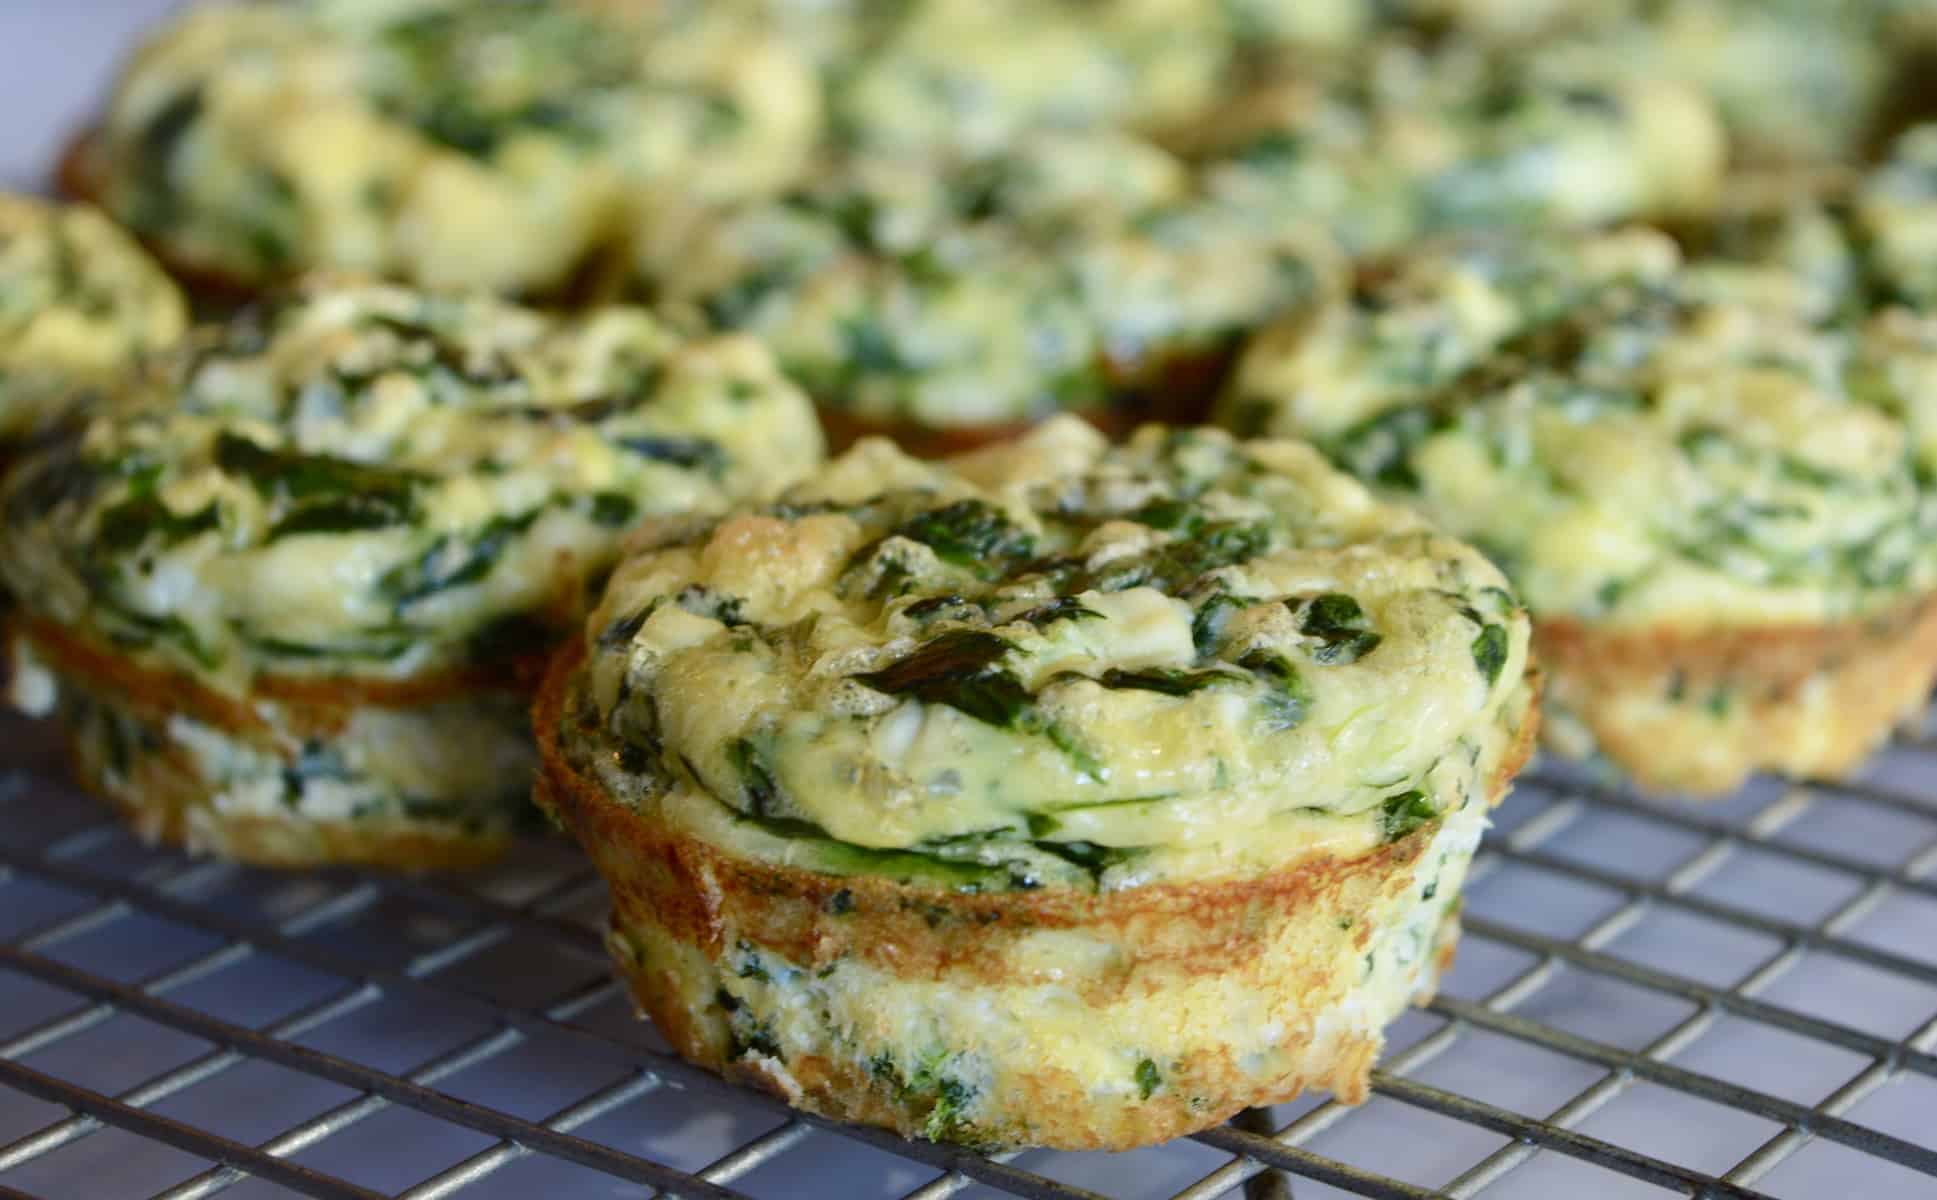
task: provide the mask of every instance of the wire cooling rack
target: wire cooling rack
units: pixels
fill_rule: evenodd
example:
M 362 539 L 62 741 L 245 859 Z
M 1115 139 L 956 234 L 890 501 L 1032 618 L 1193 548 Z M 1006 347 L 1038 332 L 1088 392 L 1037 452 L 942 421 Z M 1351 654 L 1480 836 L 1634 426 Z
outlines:
M 1395 1025 L 1370 1101 L 1356 1110 L 1312 1097 L 1171 1144 L 1125 1154 L 1028 1153 L 990 1158 L 806 1117 L 680 1063 L 609 981 L 597 933 L 604 897 L 597 878 L 562 844 L 539 844 L 483 877 L 414 879 L 256 872 L 144 848 L 63 780 L 38 730 L 0 722 L 0 1197 L 568 1197 L 1088 1198 L 1337 1197 L 1937 1197 L 1937 741 L 1928 727 L 1886 752 L 1858 785 L 1793 788 L 1767 782 L 1702 807 L 1646 801 L 1586 776 L 1539 765 L 1500 812 L 1465 896 L 1466 941 L 1438 999 Z

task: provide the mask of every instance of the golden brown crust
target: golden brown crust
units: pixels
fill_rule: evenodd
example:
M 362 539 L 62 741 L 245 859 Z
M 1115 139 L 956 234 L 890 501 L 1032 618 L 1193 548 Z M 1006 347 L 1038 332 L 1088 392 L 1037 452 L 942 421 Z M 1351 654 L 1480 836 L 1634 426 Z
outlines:
M 13 636 L 26 640 L 40 657 L 60 673 L 123 698 L 124 706 L 137 713 L 162 717 L 179 712 L 232 735 L 256 742 L 268 734 L 267 725 L 248 699 L 218 692 L 181 672 L 143 666 L 122 654 L 50 621 L 22 612 L 13 616 Z M 527 692 L 542 672 L 544 659 L 536 656 L 500 667 L 451 669 L 395 680 L 318 677 L 264 676 L 253 681 L 250 697 L 278 702 L 286 725 L 299 734 L 327 736 L 340 732 L 352 712 L 365 707 L 405 708 L 424 706 L 486 690 Z
M 1855 769 L 1900 723 L 1922 709 L 1937 675 L 1937 597 L 1926 597 L 1877 617 L 1822 625 L 1712 630 L 1599 630 L 1566 620 L 1536 622 L 1535 649 L 1550 672 L 1548 701 L 1586 726 L 1599 750 L 1645 787 L 1719 794 L 1739 787 L 1754 770 L 1771 770 L 1801 778 L 1838 778 Z
M 261 699 L 277 701 L 284 737 L 247 700 L 219 693 L 180 673 L 147 668 L 48 621 L 18 612 L 11 616 L 9 642 L 24 644 L 68 686 L 76 687 L 152 730 L 154 750 L 129 764 L 123 777 L 110 772 L 77 729 L 64 729 L 70 760 L 82 785 L 111 803 L 144 838 L 264 866 L 299 867 L 340 864 L 407 870 L 430 870 L 480 865 L 501 855 L 510 846 L 510 834 L 499 830 L 463 830 L 400 818 L 327 822 L 214 809 L 209 802 L 209 786 L 185 751 L 163 734 L 171 716 L 185 716 L 265 752 L 289 758 L 286 734 L 324 739 L 341 734 L 358 708 L 425 705 L 472 694 L 485 683 L 455 674 L 370 687 L 367 681 L 281 681 L 259 691 Z
M 559 736 L 571 680 L 585 653 L 576 643 L 556 656 L 533 711 L 543 768 L 538 797 L 580 841 L 612 888 L 615 956 L 642 1009 L 679 1052 L 704 1066 L 776 1091 L 791 1103 L 835 1117 L 925 1134 L 932 1103 L 899 1091 L 851 1061 L 810 1054 L 780 1060 L 733 1050 L 720 1018 L 696 1008 L 690 997 L 714 995 L 706 980 L 724 956 L 751 945 L 802 970 L 872 970 L 898 982 L 940 982 L 950 989 L 1072 988 L 1094 1012 L 1199 985 L 1266 997 L 1284 1032 L 1274 1049 L 1288 1066 L 1263 1073 L 1214 1039 L 1166 1069 L 1164 1089 L 1135 1103 L 1098 1104 L 1093 1080 L 1044 1063 L 1001 1073 L 1000 1094 L 977 1111 L 973 1137 L 998 1144 L 1118 1149 L 1162 1140 L 1213 1124 L 1248 1106 L 1285 1101 L 1310 1087 L 1328 1087 L 1349 1103 L 1362 1099 L 1381 1042 L 1376 1032 L 1313 1027 L 1313 1015 L 1336 1005 L 1357 981 L 1335 978 L 1335 963 L 1358 964 L 1374 943 L 1371 922 L 1351 919 L 1395 902 L 1407 891 L 1440 823 L 1350 860 L 1319 856 L 1259 877 L 1148 885 L 1104 893 L 1067 889 L 978 894 L 866 876 L 838 876 L 736 856 L 695 837 L 657 826 L 614 801 L 567 760 Z M 1036 962 L 1027 943 L 1047 933 L 1117 948 L 1106 966 L 1065 972 L 1061 961 Z M 1489 802 L 1496 802 L 1531 749 L 1536 720 L 1531 712 L 1492 782 Z M 1450 922 L 1430 960 L 1443 966 L 1455 931 Z

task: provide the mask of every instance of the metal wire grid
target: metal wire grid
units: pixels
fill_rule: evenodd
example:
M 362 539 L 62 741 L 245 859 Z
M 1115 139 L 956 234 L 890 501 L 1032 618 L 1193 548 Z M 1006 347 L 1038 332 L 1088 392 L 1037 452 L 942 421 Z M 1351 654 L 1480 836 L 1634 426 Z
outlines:
M 1855 1152 L 1797 1175 L 1783 1196 L 1937 1196 L 1937 919 L 1937 816 L 1937 741 L 1909 741 L 1887 758 L 1877 783 L 1784 790 L 1768 785 L 1717 807 L 1669 807 L 1546 769 L 1523 781 L 1474 865 L 1460 968 L 1426 1012 L 1403 1020 L 1364 1109 L 1318 1100 L 1244 1117 L 1191 1138 L 1196 1154 L 1110 1167 L 1119 1156 L 1031 1154 L 991 1158 L 799 1115 L 681 1063 L 642 1026 L 618 1021 L 620 990 L 606 976 L 596 928 L 603 892 L 591 872 L 555 847 L 481 880 L 269 876 L 138 848 L 102 813 L 32 764 L 0 776 L 0 986 L 0 1086 L 48 1106 L 0 1124 L 0 1195 L 104 1196 L 101 1175 L 62 1166 L 90 1139 L 133 1134 L 129 1155 L 158 1144 L 182 1152 L 168 1187 L 131 1192 L 185 1200 L 224 1193 L 342 1198 L 512 1195 L 1036 1197 L 1069 1200 L 1109 1195 L 1442 1197 L 1656 1195 L 1755 1197 L 1812 1144 Z M 263 1064 L 333 1086 L 334 1100 L 264 1137 L 195 1114 L 194 1096 Z M 1430 1081 L 1436 1065 L 1479 1041 L 1483 1058 L 1515 1046 L 1568 1062 L 1575 1073 L 1559 1099 L 1503 1104 Z M 1800 1098 L 1676 1060 L 1725 1022 L 1794 1047 L 1761 1058 L 1776 1065 L 1832 1050 L 1840 1068 Z M 356 1129 L 407 1112 L 465 1140 L 402 1185 L 361 1172 Z M 90 1087 L 69 1048 L 111 1023 L 133 1021 L 194 1048 L 128 1082 Z M 1710 970 L 1666 971 L 1624 941 L 1662 916 L 1754 940 L 1754 956 Z M 397 1001 L 412 1006 L 419 1028 L 457 1032 L 413 1066 L 330 1049 L 330 1031 Z M 1414 1138 L 1422 1113 L 1436 1120 L 1425 1143 L 1465 1153 L 1453 1174 L 1422 1179 L 1394 1155 L 1329 1152 Z M 1627 1120 L 1602 1137 L 1587 1130 L 1641 1093 L 1693 1133 L 1670 1152 Z M 690 1162 L 693 1124 L 729 1110 L 745 1114 L 712 1162 Z M 1679 1008 L 1664 1028 L 1596 1037 L 1598 1020 L 1665 1001 Z M 251 966 L 307 975 L 294 1009 L 248 980 Z M 1904 947 L 1865 933 L 1885 906 L 1919 905 Z M 600 1064 L 609 1078 L 569 1077 L 566 1101 L 534 1112 L 564 1061 Z M 1797 978 L 1825 980 L 1834 1003 L 1768 998 Z M 657 1102 L 679 1114 L 658 1144 L 638 1134 L 641 1111 Z M 466 1079 L 496 1069 L 499 1100 L 480 1103 Z M 1625 852 L 1598 855 L 1610 824 L 1627 827 Z M 577 1175 L 518 1176 L 528 1162 L 581 1168 Z M 1760 1132 L 1746 1154 L 1728 1148 L 1746 1117 Z M 1890 995 L 1883 1030 L 1852 1018 Z M 0 746 L 30 745 L 23 726 L 0 724 Z M 1874 1121 L 1859 1113 L 1885 1093 L 1898 1096 Z M 1580 926 L 1578 894 L 1606 897 Z M 1771 890 L 1756 865 L 1791 874 Z M 1890 787 L 1893 770 L 1930 790 Z M 26 980 L 38 1003 L 9 1002 Z M 1680 1119 L 1693 1101 L 1714 1117 Z

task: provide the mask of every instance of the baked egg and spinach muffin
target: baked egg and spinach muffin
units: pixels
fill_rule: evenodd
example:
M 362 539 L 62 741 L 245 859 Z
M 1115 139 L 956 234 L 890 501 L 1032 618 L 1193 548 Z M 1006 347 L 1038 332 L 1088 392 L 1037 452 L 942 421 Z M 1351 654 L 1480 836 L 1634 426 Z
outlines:
M 1125 432 L 1159 400 L 1206 409 L 1219 374 L 1242 335 L 1309 293 L 1332 255 L 1328 239 L 1295 224 L 1276 221 L 1205 195 L 1187 164 L 1145 139 L 1124 132 L 1041 132 L 1021 137 L 1002 152 L 968 157 L 845 156 L 829 164 L 817 182 L 773 201 L 661 215 L 640 237 L 638 285 L 641 296 L 695 324 L 756 333 L 821 406 L 838 445 L 867 433 L 888 433 L 919 453 L 944 453 L 1008 434 L 1057 412 L 1078 412 Z
M 102 128 L 70 180 L 186 272 L 247 289 L 316 268 L 369 272 L 435 288 L 482 288 L 505 294 L 554 295 L 582 285 L 623 233 L 638 198 L 662 190 L 717 201 L 776 189 L 792 181 L 821 131 L 820 87 L 813 67 L 738 5 L 634 5 L 615 0 L 297 0 L 280 4 L 204 5 L 190 10 L 141 49 L 114 89 Z
M 173 343 L 186 331 L 187 311 L 182 296 L 169 279 L 129 236 L 96 210 L 86 206 L 60 206 L 0 192 L 0 451 L 44 432 L 118 390 L 143 356 Z
M 845 147 L 892 153 L 927 152 L 990 153 L 1033 129 L 1159 129 L 1192 117 L 1217 96 L 1234 46 L 1233 31 L 1223 5 L 1195 0 L 905 0 L 873 11 L 865 46 L 829 72 L 830 118 L 834 137 Z
M 1575 39 L 1566 37 L 1535 51 L 1557 59 L 1632 62 L 1661 77 L 1698 89 L 1714 102 L 1728 129 L 1735 158 L 1744 163 L 1789 164 L 1858 160 L 1888 114 L 1891 91 L 1901 73 L 1913 66 L 1886 4 L 1867 0 L 1823 3 L 1818 0 L 1632 0 L 1605 6 Z
M 1835 270 L 1803 275 L 1766 261 L 1684 261 L 1668 237 L 1643 229 L 1579 239 L 1485 238 L 1434 247 L 1363 281 L 1355 292 L 1264 333 L 1242 359 L 1222 419 L 1239 430 L 1308 437 L 1341 467 L 1484 549 L 1512 578 L 1536 619 L 1535 645 L 1547 674 L 1548 742 L 1571 755 L 1597 749 L 1647 787 L 1726 792 L 1759 768 L 1807 778 L 1845 774 L 1927 698 L 1937 661 L 1937 447 L 1931 358 L 1937 330 L 1906 310 L 1850 317 Z M 1783 240 L 1797 262 L 1836 265 L 1833 241 Z
M 1601 63 L 1550 63 L 1538 55 L 1500 52 L 1466 39 L 1433 44 L 1388 37 L 1337 63 L 1296 63 L 1292 71 L 1245 91 L 1202 118 L 1184 146 L 1202 164 L 1208 191 L 1272 220 L 1322 224 L 1353 256 L 1389 253 L 1422 238 L 1481 228 L 1572 228 L 1702 212 L 1716 199 L 1727 156 L 1726 138 L 1710 102 L 1697 90 L 1640 71 Z
M 535 712 L 545 772 L 539 798 L 579 840 L 612 886 L 611 950 L 643 1009 L 682 1055 L 824 1115 L 975 1146 L 1127 1147 L 1175 1136 L 1314 1087 L 1361 1099 L 1388 1020 L 1433 989 L 1457 936 L 1458 891 L 1487 814 L 1526 755 L 1534 726 L 1526 616 L 1500 573 L 1474 550 L 1373 496 L 1302 444 L 1148 425 L 1115 449 L 1089 425 L 1067 417 L 943 466 L 870 438 L 771 505 L 716 519 L 671 519 L 644 526 L 578 642 L 559 653 Z
M 500 849 L 526 812 L 534 758 L 526 712 L 539 658 L 582 618 L 584 589 L 614 562 L 624 530 L 646 515 L 713 508 L 781 486 L 819 461 L 820 438 L 810 407 L 757 345 L 736 336 L 683 342 L 640 310 L 614 308 L 560 321 L 496 301 L 431 296 L 385 285 L 321 282 L 191 337 L 145 373 L 128 405 L 22 460 L 0 496 L 0 575 L 18 598 L 11 631 L 17 706 L 59 717 L 82 779 L 125 811 L 142 834 L 251 862 L 280 865 L 352 862 L 416 868 L 476 862 Z

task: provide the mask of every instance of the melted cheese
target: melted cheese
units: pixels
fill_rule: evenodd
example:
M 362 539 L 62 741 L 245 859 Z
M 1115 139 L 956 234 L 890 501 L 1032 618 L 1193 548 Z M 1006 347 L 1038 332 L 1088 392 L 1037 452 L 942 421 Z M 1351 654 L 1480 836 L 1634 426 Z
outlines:
M 258 671 L 395 677 L 537 650 L 494 641 L 509 620 L 552 625 L 576 612 L 583 582 L 614 559 L 624 530 L 644 515 L 711 508 L 776 489 L 817 461 L 821 439 L 810 408 L 754 343 L 733 336 L 682 342 L 640 311 L 615 308 L 564 321 L 494 302 L 425 297 L 399 288 L 321 284 L 273 309 L 209 331 L 152 371 L 138 400 L 26 466 L 6 509 L 7 581 L 43 615 L 240 688 Z
M 1160 877 L 1250 870 L 1322 850 L 1358 854 L 1386 837 L 1402 793 L 1440 811 L 1484 794 L 1523 716 L 1527 623 L 1492 566 L 1328 469 L 1307 446 L 1150 429 L 1114 452 L 1081 423 L 1064 420 L 965 465 L 963 474 L 914 463 L 870 442 L 787 496 L 780 508 L 703 527 L 674 526 L 616 571 L 589 626 L 584 690 L 605 736 L 632 748 L 620 756 L 580 747 L 615 792 L 655 806 L 667 821 L 743 853 L 841 870 L 936 870 L 1064 881 L 1075 871 L 1063 846 L 1100 848 L 1116 887 Z
M 142 355 L 174 343 L 185 331 L 188 311 L 178 290 L 132 239 L 90 207 L 53 207 L 23 197 L 0 194 L 0 442 L 31 434 L 74 415 L 82 406 L 116 391 Z

